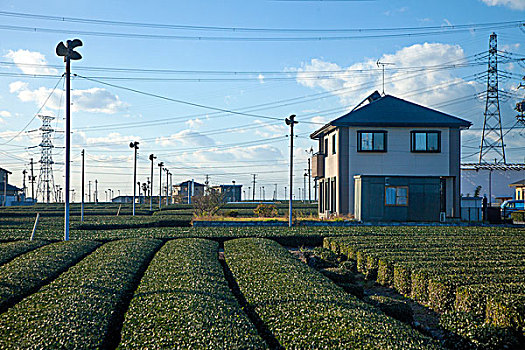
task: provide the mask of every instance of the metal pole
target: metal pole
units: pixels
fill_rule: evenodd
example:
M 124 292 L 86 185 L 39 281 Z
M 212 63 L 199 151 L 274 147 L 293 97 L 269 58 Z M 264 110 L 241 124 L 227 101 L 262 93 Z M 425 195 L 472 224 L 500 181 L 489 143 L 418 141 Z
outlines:
M 69 203 L 70 181 L 70 59 L 69 55 L 65 56 L 66 62 L 66 120 L 65 141 L 66 145 L 65 154 L 65 208 L 64 231 L 64 239 L 65 241 L 69 240 Z
M 84 163 L 85 157 L 84 159 L 85 153 L 84 148 L 81 153 L 82 157 L 82 182 L 81 187 L 82 185 L 81 193 L 82 191 L 81 210 L 81 220 L 83 223 L 84 219 L 84 189 L 85 185 L 84 168 Z
M 135 216 L 135 204 L 136 186 L 136 173 L 137 159 L 136 161 L 137 155 L 137 147 L 135 143 L 134 150 L 134 173 L 133 192 L 133 214 L 131 215 Z
M 91 181 L 88 181 L 88 202 L 91 202 Z
M 35 202 L 34 191 L 34 185 L 35 179 L 33 171 L 33 158 L 29 159 L 31 160 L 30 165 L 31 163 L 31 175 L 32 191 L 32 201 Z
M 152 211 L 152 206 L 153 188 L 153 162 L 156 157 L 152 154 L 150 154 L 149 158 L 151 161 L 151 180 L 150 187 L 151 185 L 150 192 L 150 211 Z
M 162 195 L 162 172 L 163 162 L 161 162 L 158 164 L 159 168 L 159 209 L 161 209 Z
M 95 205 L 98 201 L 98 181 L 96 178 L 95 183 L 95 190 L 94 197 Z
M 7 172 L 4 172 L 4 187 L 3 192 L 4 192 L 2 204 L 5 208 L 6 205 L 6 200 L 7 184 Z
M 35 221 L 34 225 L 30 239 L 31 240 L 33 240 L 36 232 L 40 214 L 38 212 L 35 219 Z
M 292 217 L 293 207 L 292 203 L 293 195 L 293 142 L 294 134 L 293 130 L 294 126 L 297 122 L 293 119 L 295 119 L 295 115 L 292 115 L 288 118 L 286 118 L 286 124 L 290 126 L 290 171 L 289 186 L 290 190 L 289 197 L 289 227 L 292 227 L 293 222 L 292 221 Z
M 256 174 L 253 174 L 253 199 L 251 200 L 255 201 L 256 185 Z
M 308 158 L 308 187 L 309 201 L 311 204 L 311 160 L 312 159 Z

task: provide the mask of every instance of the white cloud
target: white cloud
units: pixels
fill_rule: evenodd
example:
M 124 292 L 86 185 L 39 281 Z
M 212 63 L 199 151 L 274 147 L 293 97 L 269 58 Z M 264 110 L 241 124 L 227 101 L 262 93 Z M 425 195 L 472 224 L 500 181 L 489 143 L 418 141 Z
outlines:
M 426 66 L 441 66 L 445 63 L 460 63 L 464 61 L 465 57 L 463 50 L 459 45 L 452 45 L 437 43 L 424 43 L 403 48 L 393 54 L 386 54 L 378 59 L 382 62 L 392 63 L 395 65 L 386 67 L 385 76 L 385 93 L 410 100 L 425 105 L 433 105 L 448 101 L 455 98 L 475 93 L 473 82 L 463 80 L 454 76 L 447 70 L 436 70 L 426 69 L 418 72 L 408 71 L 402 68 Z M 351 108 L 374 90 L 382 91 L 382 74 L 376 63 L 375 58 L 356 63 L 345 68 L 334 63 L 323 61 L 319 59 L 312 59 L 310 63 L 305 64 L 300 68 L 296 69 L 298 82 L 307 87 L 324 89 L 339 97 L 342 104 Z M 322 76 L 317 78 L 320 73 L 313 72 L 323 71 Z
M 270 124 L 266 122 L 264 122 L 260 120 L 256 120 L 253 122 L 259 126 L 260 127 L 255 130 L 255 134 L 260 136 L 264 138 L 272 138 L 280 136 L 286 135 L 287 131 L 287 130 L 286 126 L 282 123 L 276 124 Z
M 143 147 L 143 143 L 141 137 L 137 136 L 129 135 L 123 135 L 117 132 L 112 132 L 105 136 L 97 137 L 86 138 L 86 134 L 82 132 L 78 132 L 74 134 L 80 142 L 83 138 L 88 145 L 99 144 L 114 144 L 125 145 L 129 144 L 129 142 L 133 141 L 137 141 L 140 143 L 139 147 Z
M 82 90 L 71 90 L 72 112 L 81 112 L 79 111 L 94 113 L 113 114 L 124 111 L 129 105 L 122 102 L 118 96 L 113 94 L 105 89 L 101 88 L 93 88 Z M 43 87 L 33 90 L 30 89 L 27 83 L 20 81 L 16 81 L 9 85 L 10 93 L 16 93 L 19 99 L 24 102 L 35 102 L 38 106 L 45 104 L 46 108 L 57 110 L 63 107 L 63 102 L 61 97 L 62 91 L 57 89 L 52 93 L 52 89 Z
M 54 75 L 58 74 L 57 70 L 53 68 L 47 67 L 47 61 L 44 55 L 40 53 L 27 50 L 20 49 L 16 51 L 10 50 L 4 57 L 11 60 L 23 73 L 28 74 L 37 74 Z
M 482 0 L 486 5 L 491 6 L 504 6 L 512 9 L 519 10 L 525 10 L 525 0 Z
M 183 145 L 186 146 L 195 146 L 199 147 L 206 146 L 213 146 L 217 143 L 211 138 L 198 132 L 188 129 L 186 129 L 167 137 L 161 137 L 156 139 L 156 143 L 166 147 L 171 146 Z
M 203 121 L 201 119 L 197 118 L 193 119 L 191 119 L 185 122 L 186 126 L 187 124 L 189 128 L 197 128 L 203 125 Z
M 7 117 L 11 117 L 11 113 L 7 111 L 3 110 L 5 111 L 0 111 L 0 117 L 4 117 L 3 118 Z
M 262 84 L 264 83 L 264 78 L 265 78 L 263 74 L 259 74 L 258 77 L 259 82 Z

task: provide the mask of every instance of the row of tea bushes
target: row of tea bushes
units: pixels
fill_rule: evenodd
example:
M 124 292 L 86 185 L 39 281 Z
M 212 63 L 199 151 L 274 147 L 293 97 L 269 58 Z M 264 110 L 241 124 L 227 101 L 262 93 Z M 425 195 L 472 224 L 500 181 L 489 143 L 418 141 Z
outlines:
M 88 254 L 97 248 L 101 244 L 91 241 L 68 241 L 66 242 L 52 243 L 19 256 L 8 263 L 0 267 L 0 312 L 5 311 L 9 307 L 26 296 L 35 291 L 55 278 L 64 271 L 75 264 Z
M 208 240 L 191 238 L 168 241 L 154 257 L 144 275 L 135 293 L 125 317 L 122 333 L 122 338 L 119 349 L 136 349 L 140 348 L 155 349 L 165 348 L 178 349 L 203 348 L 224 349 L 261 349 L 267 346 L 236 300 L 229 287 L 221 265 L 218 259 L 218 243 Z
M 0 245 L 0 266 L 10 261 L 20 255 L 42 246 L 46 244 L 46 241 L 36 240 L 34 241 L 17 241 L 2 243 Z
M 247 302 L 248 308 L 257 314 L 283 348 L 311 348 L 314 343 L 316 348 L 370 348 L 413 349 L 434 348 L 438 347 L 433 341 L 404 324 L 387 316 L 377 309 L 353 296 L 346 293 L 327 278 L 293 257 L 287 250 L 274 241 L 255 238 L 245 238 L 225 242 L 225 258 Z
M 132 294 L 143 271 L 162 242 L 158 240 L 148 239 L 131 239 L 106 243 L 37 292 L 19 302 L 0 316 L 0 348 L 46 348 L 81 349 L 107 348 L 118 341 L 118 328 L 123 316 L 123 310 Z
M 524 305 L 520 304 L 523 300 L 525 279 L 525 247 L 523 243 L 525 232 L 518 230 L 501 231 L 497 239 L 492 236 L 490 230 L 473 234 L 466 231 L 461 235 L 448 235 L 439 234 L 422 236 L 413 236 L 401 230 L 390 237 L 379 235 L 361 235 L 357 236 L 325 238 L 324 246 L 357 261 L 358 269 L 370 278 L 376 278 L 378 283 L 395 288 L 399 292 L 429 306 L 438 312 L 453 311 L 467 312 L 482 316 L 489 322 L 504 324 L 511 319 L 525 319 Z M 521 324 L 518 329 L 523 329 L 523 322 L 512 321 L 513 324 Z M 491 307 L 489 311 L 489 300 Z

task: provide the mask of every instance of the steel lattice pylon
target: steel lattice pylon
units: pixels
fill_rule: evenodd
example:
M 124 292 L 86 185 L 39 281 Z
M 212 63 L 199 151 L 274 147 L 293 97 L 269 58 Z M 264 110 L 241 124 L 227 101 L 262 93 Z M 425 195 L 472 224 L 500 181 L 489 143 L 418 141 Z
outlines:
M 524 127 L 525 125 L 525 97 L 524 99 L 516 104 L 515 110 L 519 113 L 516 117 L 517 121 L 521 123 Z M 518 89 L 523 88 L 525 88 L 525 85 L 521 84 L 518 87 Z M 524 82 L 525 80 L 525 75 L 523 78 Z
M 42 140 L 39 146 L 41 148 L 40 171 L 38 179 L 37 198 L 42 198 L 42 202 L 50 203 L 52 199 L 57 203 L 57 197 L 55 189 L 53 173 L 52 167 L 54 163 L 52 157 L 52 151 L 54 147 L 52 143 L 52 133 L 55 131 L 50 124 L 55 117 L 39 115 L 39 117 L 42 121 L 42 125 L 39 129 L 42 135 Z
M 496 163 L 501 163 L 506 164 L 505 149 L 503 138 L 499 101 L 498 74 L 498 64 L 497 35 L 492 32 L 489 42 L 488 67 L 487 78 L 486 106 L 484 114 L 484 120 L 482 137 L 480 151 L 479 163 L 489 163 L 485 159 L 495 160 Z

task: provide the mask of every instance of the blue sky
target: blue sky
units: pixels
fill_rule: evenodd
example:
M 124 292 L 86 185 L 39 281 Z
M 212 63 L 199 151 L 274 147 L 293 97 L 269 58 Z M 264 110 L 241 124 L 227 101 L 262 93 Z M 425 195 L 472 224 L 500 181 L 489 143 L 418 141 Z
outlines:
M 140 141 L 138 181 L 144 182 L 149 175 L 149 154 L 154 153 L 172 171 L 174 183 L 193 178 L 202 183 L 207 173 L 211 184 L 236 182 L 244 185 L 247 192 L 253 174 L 257 174 L 257 198 L 264 185 L 266 198 L 271 198 L 276 183 L 279 197 L 283 197 L 288 174 L 288 131 L 283 122 L 276 119 L 296 113 L 298 119 L 294 193 L 299 196 L 298 186 L 302 187 L 308 148 L 317 146 L 307 135 L 324 123 L 341 115 L 374 90 L 381 90 L 381 74 L 375 61 L 394 63 L 386 68 L 386 92 L 473 121 L 472 130 L 463 133 L 462 162 L 475 161 L 480 139 L 484 108 L 483 99 L 474 97 L 484 91 L 486 82 L 475 75 L 486 71 L 486 62 L 474 55 L 486 53 L 490 32 L 497 32 L 499 49 L 509 52 L 510 62 L 499 66 L 512 74 L 500 84 L 512 97 L 501 101 L 503 127 L 514 126 L 515 114 L 512 108 L 523 91 L 515 91 L 525 70 L 515 59 L 523 58 L 525 32 L 516 26 L 499 25 L 471 27 L 466 30 L 438 30 L 442 27 L 525 20 L 525 0 L 401 1 L 179 1 L 152 2 L 124 1 L 24 1 L 0 1 L 0 166 L 13 172 L 12 182 L 20 186 L 29 158 L 40 159 L 38 148 L 26 148 L 39 143 L 38 132 L 26 133 L 41 126 L 36 112 L 57 117 L 54 127 L 63 131 L 63 83 L 58 76 L 63 72 L 63 61 L 53 53 L 57 42 L 79 37 L 85 45 L 78 49 L 84 59 L 73 63 L 73 72 L 81 76 L 73 79 L 72 150 L 72 188 L 80 191 L 80 150 L 86 150 L 86 182 L 98 180 L 101 200 L 105 190 L 132 194 L 132 152 L 129 141 Z M 508 162 L 524 162 L 524 128 L 514 128 L 506 136 Z M 63 185 L 63 165 L 54 165 L 56 184 Z M 63 149 L 56 147 L 53 160 L 63 163 Z M 63 133 L 55 133 L 54 144 L 61 147 L 64 142 Z M 236 111 L 251 115 L 223 113 L 216 109 Z M 370 30 L 399 28 L 391 31 Z

